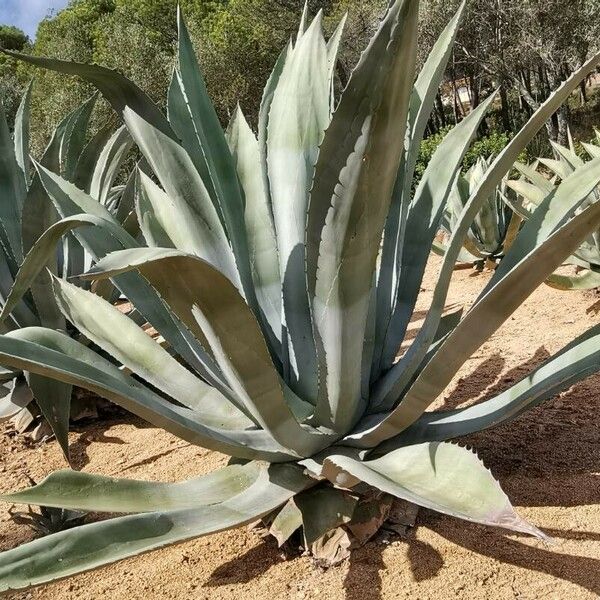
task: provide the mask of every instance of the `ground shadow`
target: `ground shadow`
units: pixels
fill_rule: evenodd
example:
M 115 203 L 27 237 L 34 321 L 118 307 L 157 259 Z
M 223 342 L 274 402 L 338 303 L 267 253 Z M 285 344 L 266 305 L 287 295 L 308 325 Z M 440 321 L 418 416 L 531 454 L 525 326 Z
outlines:
M 125 424 L 132 425 L 138 429 L 145 429 L 152 426 L 145 421 L 127 413 L 114 412 L 108 416 L 101 416 L 97 419 L 92 420 L 86 419 L 75 423 L 71 425 L 71 432 L 78 434 L 78 438 L 74 441 L 70 443 L 69 449 L 71 466 L 78 470 L 89 464 L 90 458 L 88 454 L 88 447 L 94 443 L 106 443 L 122 445 L 127 444 L 122 438 L 114 436 L 107 435 L 107 431 L 117 425 Z
M 595 594 L 600 594 L 600 559 L 560 553 L 559 548 L 543 547 L 540 542 L 536 547 L 502 535 L 498 531 L 475 525 L 465 526 L 458 521 L 447 518 L 428 515 L 427 521 L 432 530 L 449 541 L 470 551 L 518 567 L 547 574 L 583 587 Z M 553 529 L 553 534 L 558 538 L 570 536 L 568 532 Z M 579 536 L 589 539 L 584 532 L 578 532 Z M 597 539 L 598 534 L 590 533 L 591 539 Z
M 386 570 L 382 555 L 384 547 L 382 544 L 374 543 L 369 543 L 361 548 L 352 551 L 349 559 L 348 570 L 343 583 L 346 600 L 379 600 L 382 596 L 382 572 Z
M 281 552 L 277 546 L 275 539 L 269 537 L 240 556 L 238 556 L 227 562 L 222 564 L 212 572 L 208 580 L 204 585 L 206 587 L 218 587 L 226 585 L 242 584 L 247 583 L 264 574 L 278 562 L 282 560 Z
M 444 401 L 443 409 L 452 409 L 456 408 L 465 401 L 476 398 L 481 394 L 491 385 L 495 383 L 502 372 L 506 361 L 501 355 L 496 353 L 485 360 L 481 363 L 467 376 L 459 379 L 455 388 Z
M 505 373 L 503 371 L 506 361 L 500 354 L 496 353 L 485 360 L 480 364 L 468 375 L 460 379 L 455 387 L 444 402 L 444 409 L 453 409 L 485 393 L 480 401 L 491 398 L 500 393 L 521 379 L 551 356 L 543 345 L 527 360 L 514 367 Z

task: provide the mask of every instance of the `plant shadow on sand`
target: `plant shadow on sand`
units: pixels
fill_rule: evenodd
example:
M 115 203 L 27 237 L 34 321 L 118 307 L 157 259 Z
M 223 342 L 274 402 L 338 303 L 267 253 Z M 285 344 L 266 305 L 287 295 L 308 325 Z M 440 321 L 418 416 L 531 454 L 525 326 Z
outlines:
M 600 375 L 595 375 L 505 425 L 459 440 L 459 444 L 472 446 L 499 480 L 516 507 L 563 507 L 600 504 L 600 482 L 597 474 L 600 470 L 600 434 L 595 420 L 589 417 L 600 411 Z M 483 527 L 422 510 L 416 526 L 427 527 L 441 537 L 472 552 L 506 564 L 547 574 L 568 581 L 600 595 L 600 560 L 561 552 L 561 542 L 567 540 L 600 541 L 600 533 L 541 527 L 557 542 L 549 545 L 506 534 L 501 530 Z M 548 357 L 548 353 L 542 346 L 529 359 L 501 376 L 505 363 L 499 355 L 491 356 L 464 378 L 443 404 L 445 409 L 452 408 L 481 393 L 486 399 L 508 387 Z M 347 600 L 376 600 L 382 597 L 382 585 L 386 567 L 383 553 L 388 547 L 392 553 L 394 548 L 375 541 L 354 552 L 345 567 L 344 587 Z M 211 587 L 247 582 L 264 573 L 283 558 L 273 539 L 267 539 L 241 556 L 217 568 L 205 585 Z M 444 564 L 443 555 L 431 545 L 411 535 L 405 540 L 400 540 L 410 565 L 412 576 L 417 583 L 437 576 Z
M 77 423 L 71 426 L 71 432 L 78 433 L 78 438 L 70 444 L 70 452 L 71 466 L 78 470 L 82 469 L 91 461 L 88 452 L 88 447 L 94 443 L 105 443 L 123 445 L 127 443 L 119 437 L 107 435 L 107 433 L 113 426 L 121 424 L 132 424 L 138 429 L 142 429 L 151 428 L 151 425 L 140 419 L 132 418 L 130 414 L 124 411 L 115 410 L 112 415 L 107 418 L 103 418 L 96 420 L 86 420 Z

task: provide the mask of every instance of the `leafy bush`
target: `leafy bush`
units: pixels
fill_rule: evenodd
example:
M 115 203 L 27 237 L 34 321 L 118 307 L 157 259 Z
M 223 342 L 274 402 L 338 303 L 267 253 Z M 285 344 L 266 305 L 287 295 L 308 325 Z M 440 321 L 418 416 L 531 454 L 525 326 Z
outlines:
M 495 131 L 486 136 L 483 136 L 474 141 L 464 157 L 462 165 L 462 170 L 467 171 L 477 163 L 479 159 L 487 160 L 496 156 L 507 146 L 511 139 L 512 135 L 508 133 Z M 424 139 L 421 143 L 415 173 L 416 178 L 415 183 L 419 181 L 434 153 L 448 133 L 452 130 L 453 126 L 444 127 L 434 134 Z M 522 151 L 518 160 L 523 161 L 527 161 L 527 150 Z

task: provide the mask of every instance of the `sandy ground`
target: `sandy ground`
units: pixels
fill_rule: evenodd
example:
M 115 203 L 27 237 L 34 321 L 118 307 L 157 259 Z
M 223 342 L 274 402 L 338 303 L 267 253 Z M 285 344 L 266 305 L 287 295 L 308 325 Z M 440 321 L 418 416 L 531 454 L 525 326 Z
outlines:
M 273 540 L 261 540 L 256 533 L 243 529 L 212 536 L 139 557 L 36 590 L 8 595 L 12 599 L 81 600 L 108 598 L 113 600 L 156 599 L 325 599 L 374 600 L 379 598 L 442 599 L 591 599 L 600 597 L 600 431 L 597 424 L 600 407 L 600 377 L 594 376 L 504 427 L 473 436 L 464 442 L 473 445 L 501 483 L 520 513 L 555 538 L 554 545 L 422 511 L 409 538 L 390 541 L 379 539 L 356 551 L 349 562 L 327 571 L 317 570 L 306 556 L 284 561 Z M 438 404 L 453 407 L 500 391 L 600 319 L 593 306 L 600 298 L 590 293 L 561 293 L 544 286 L 537 291 L 490 341 L 469 360 Z M 224 462 L 224 457 L 189 445 L 126 415 L 120 418 L 79 428 L 70 434 L 75 464 L 85 471 L 138 478 L 174 481 L 209 471 Z M 0 435 L 0 490 L 7 491 L 26 486 L 28 475 L 37 480 L 64 464 L 55 442 L 31 448 L 18 439 Z M 469 303 L 490 275 L 464 270 L 455 272 L 449 303 Z M 0 510 L 0 547 L 5 550 L 33 538 L 28 527 L 14 524 L 3 506 Z M 437 259 L 432 259 L 415 320 L 422 317 L 432 290 Z

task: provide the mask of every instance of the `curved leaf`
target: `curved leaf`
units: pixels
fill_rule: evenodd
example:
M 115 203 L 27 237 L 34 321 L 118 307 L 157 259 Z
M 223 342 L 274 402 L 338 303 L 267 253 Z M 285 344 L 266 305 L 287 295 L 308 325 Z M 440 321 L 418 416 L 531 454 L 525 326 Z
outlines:
M 67 462 L 69 462 L 69 444 L 68 437 L 71 408 L 72 385 L 30 372 L 25 375 L 35 398 L 36 403 L 42 414 L 49 424 L 62 450 Z
M 259 463 L 251 462 L 244 465 L 230 465 L 208 474 L 187 481 L 175 483 L 167 483 L 116 478 L 69 470 L 56 471 L 34 486 L 21 491 L 0 496 L 1 501 L 17 504 L 26 504 L 92 512 L 129 513 L 189 509 L 203 505 L 209 505 L 222 502 L 246 489 L 255 482 L 260 472 Z
M 113 306 L 98 296 L 59 279 L 54 279 L 54 290 L 59 306 L 67 319 L 90 340 L 150 384 L 185 406 L 192 409 L 200 415 L 204 423 L 218 428 L 233 429 L 243 429 L 253 426 L 254 423 L 228 402 L 221 393 L 192 374 L 128 317 Z
M 394 451 L 381 458 L 362 462 L 346 456 L 336 455 L 327 457 L 323 466 L 323 475 L 338 485 L 344 486 L 361 481 L 404 500 L 455 517 L 482 524 L 501 527 L 547 539 L 545 534 L 519 517 L 514 510 L 508 498 L 494 478 L 471 450 L 449 443 L 426 443 L 404 447 Z
M 267 433 L 261 430 L 227 430 L 206 426 L 199 415 L 192 410 L 172 404 L 122 372 L 115 366 L 92 350 L 61 333 L 41 328 L 25 328 L 0 337 L 0 359 L 5 364 L 85 388 L 116 403 L 153 424 L 193 444 L 242 458 L 257 458 L 274 462 L 290 460 L 294 456 L 275 443 Z
M 397 0 L 390 7 L 376 34 L 354 70 L 321 144 L 311 193 L 306 238 L 306 269 L 319 361 L 320 388 L 316 414 L 319 422 L 345 432 L 354 424 L 362 409 L 361 384 L 363 343 L 374 271 L 382 234 L 403 149 L 409 100 L 414 76 L 418 3 L 414 0 Z
M 205 186 L 185 149 L 126 107 L 124 114 L 124 119 L 132 136 L 162 185 L 173 206 L 173 212 L 178 215 L 178 224 L 186 226 L 178 238 L 185 241 L 180 250 L 192 253 L 208 261 L 223 272 L 240 288 L 240 281 L 234 257 L 225 232 Z
M 30 119 L 30 106 L 33 81 L 31 81 L 27 87 L 18 108 L 15 119 L 14 138 L 15 157 L 23 175 L 25 186 L 28 187 L 30 182 L 30 162 L 29 157 L 30 135 L 29 125 Z
M 372 447 L 396 435 L 416 421 L 451 381 L 453 376 L 472 353 L 484 343 L 539 285 L 574 251 L 590 232 L 600 225 L 600 203 L 595 203 L 559 229 L 525 258 L 478 301 L 444 342 L 410 387 L 397 407 L 387 415 L 375 419 L 375 423 L 367 424 L 363 432 L 350 436 L 362 447 Z
M 248 240 L 250 267 L 259 305 L 265 317 L 271 339 L 280 343 L 282 332 L 281 312 L 282 294 L 277 244 L 268 198 L 264 185 L 260 161 L 259 145 L 241 110 L 238 106 L 227 132 L 227 137 L 245 196 L 245 221 Z
M 295 46 L 289 49 L 270 101 L 266 139 L 266 157 L 279 259 L 283 298 L 284 354 L 287 358 L 284 368 L 291 387 L 302 397 L 314 402 L 317 394 L 317 366 L 306 287 L 304 245 L 308 200 L 320 143 L 330 118 L 329 85 L 326 43 L 321 30 L 322 13 L 320 11 L 307 30 L 299 37 Z
M 99 90 L 117 113 L 122 116 L 127 106 L 166 135 L 174 139 L 176 139 L 165 117 L 145 92 L 128 79 L 116 71 L 95 64 L 85 64 L 22 54 L 1 49 L 3 53 L 36 66 L 70 75 L 78 76 L 92 84 Z
M 531 373 L 505 391 L 490 399 L 470 406 L 450 411 L 425 412 L 416 422 L 398 436 L 385 442 L 374 450 L 375 453 L 385 453 L 400 446 L 436 440 L 442 441 L 469 434 L 502 424 L 515 418 L 521 414 L 600 369 L 600 325 L 592 328 Z
M 392 266 L 394 273 L 384 268 L 388 247 L 384 244 L 378 291 L 378 322 L 376 344 L 380 349 L 379 361 L 374 364 L 373 380 L 377 379 L 382 370 L 387 371 L 392 365 L 405 334 L 416 302 L 429 254 L 449 197 L 462 161 L 485 115 L 495 96 L 492 95 L 451 131 L 447 134 L 434 154 L 426 169 L 408 208 L 406 230 L 401 241 L 402 249 Z M 389 304 L 389 312 L 385 309 Z M 391 298 L 385 296 L 391 293 Z
M 132 140 L 130 135 L 126 128 L 122 126 L 115 132 L 107 142 L 97 160 L 90 184 L 90 196 L 98 200 L 101 204 L 106 205 L 109 193 L 120 168 L 127 153 L 132 146 Z
M 296 493 L 311 485 L 313 481 L 303 475 L 300 469 L 287 465 L 274 465 L 263 469 L 255 482 L 245 490 L 219 503 L 186 510 L 144 513 L 85 525 L 37 540 L 0 554 L 0 591 L 25 588 L 52 581 L 118 561 L 128 557 L 186 540 L 239 526 L 253 521 L 267 514 L 283 504 Z
M 434 338 L 445 303 L 454 267 L 468 231 L 483 203 L 489 197 L 517 159 L 519 154 L 533 138 L 537 132 L 585 77 L 593 70 L 600 60 L 600 52 L 590 59 L 575 72 L 546 100 L 492 163 L 471 195 L 450 238 L 438 277 L 429 311 L 422 327 L 406 354 L 385 375 L 374 391 L 374 395 L 381 394 L 388 396 L 388 401 L 392 403 L 411 380 L 422 362 Z
M 174 250 L 138 248 L 114 253 L 99 261 L 85 277 L 89 278 L 110 277 L 136 268 L 153 286 L 181 321 L 194 333 L 205 337 L 215 358 L 235 396 L 256 421 L 281 444 L 307 457 L 330 444 L 333 436 L 299 424 L 285 400 L 279 377 L 272 363 L 262 333 L 254 316 L 232 283 L 206 261 Z

